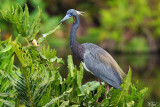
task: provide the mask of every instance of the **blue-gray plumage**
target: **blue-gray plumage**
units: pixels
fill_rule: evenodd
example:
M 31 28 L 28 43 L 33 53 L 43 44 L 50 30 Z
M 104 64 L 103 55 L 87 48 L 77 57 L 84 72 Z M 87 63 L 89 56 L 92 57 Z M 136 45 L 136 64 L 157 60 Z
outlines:
M 120 84 L 122 84 L 122 79 L 126 76 L 124 72 L 121 69 L 114 59 L 112 57 L 110 54 L 100 47 L 96 45 L 91 43 L 87 43 L 79 44 L 76 39 L 76 32 L 78 28 L 79 24 L 79 16 L 77 15 L 81 14 L 81 12 L 74 9 L 69 9 L 71 10 L 68 10 L 66 15 L 59 23 L 59 24 L 68 19 L 71 17 L 75 18 L 74 19 L 74 22 L 72 26 L 72 28 L 70 34 L 70 46 L 73 53 L 80 61 L 82 61 L 84 68 L 88 71 L 89 71 L 97 77 L 102 81 L 103 81 L 111 86 L 112 86 L 117 89 L 121 89 Z

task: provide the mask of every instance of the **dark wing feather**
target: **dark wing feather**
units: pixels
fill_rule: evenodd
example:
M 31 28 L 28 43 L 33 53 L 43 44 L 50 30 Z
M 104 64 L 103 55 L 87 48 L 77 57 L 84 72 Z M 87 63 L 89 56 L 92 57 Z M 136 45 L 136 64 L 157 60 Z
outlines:
M 122 84 L 122 81 L 120 76 L 117 70 L 113 64 L 113 62 L 116 63 L 113 61 L 111 60 L 114 60 L 107 52 L 100 47 L 96 45 L 89 43 L 85 43 L 83 44 L 82 44 L 85 50 L 84 55 L 84 62 L 87 68 L 96 76 L 101 80 L 107 83 L 117 89 L 121 89 L 120 84 Z M 115 63 L 117 64 L 116 66 L 119 64 Z

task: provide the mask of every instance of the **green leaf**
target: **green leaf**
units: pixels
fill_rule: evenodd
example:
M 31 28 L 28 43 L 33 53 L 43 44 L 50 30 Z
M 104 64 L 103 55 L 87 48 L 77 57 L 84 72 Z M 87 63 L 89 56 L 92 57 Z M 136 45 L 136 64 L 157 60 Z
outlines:
M 129 86 L 130 88 L 131 82 L 132 72 L 130 67 L 129 66 L 129 70 L 127 75 L 125 79 L 124 80 L 122 91 L 121 90 L 117 98 L 115 98 L 115 106 L 122 102 L 128 94 Z
M 63 103 L 58 107 L 65 107 L 69 104 L 69 100 L 67 101 L 63 101 Z
M 41 49 L 39 55 L 40 53 L 40 56 L 44 59 L 53 63 L 53 62 L 57 60 L 58 63 L 63 63 L 63 60 L 62 59 L 57 57 L 56 54 L 57 53 L 56 50 L 52 49 L 54 50 L 50 49 L 50 47 L 49 45 L 46 49 L 45 44 Z
M 0 53 L 4 53 L 11 50 L 12 47 L 10 43 L 12 38 L 10 37 L 9 39 L 3 42 L 0 43 L 3 43 L 8 42 L 7 46 L 3 49 L 0 51 Z
M 0 93 L 0 97 L 7 97 L 11 95 L 7 93 Z
M 54 32 L 61 27 L 60 26 L 59 24 L 57 27 L 47 33 L 43 34 L 43 37 L 39 38 L 38 40 L 38 44 L 42 43 L 46 38 L 46 37 Z
M 142 107 L 143 105 L 143 100 L 144 102 L 143 97 L 146 92 L 147 92 L 148 88 L 145 88 L 139 91 L 139 92 L 141 96 L 141 97 L 138 103 L 138 107 Z
M 34 28 L 34 31 L 32 35 L 31 40 L 35 39 L 35 38 L 38 33 L 40 29 L 40 23 L 38 23 Z M 40 22 L 40 20 L 38 21 Z
M 57 56 L 57 63 L 60 64 L 64 64 L 63 59 L 62 58 L 58 58 Z
M 140 93 L 142 96 L 147 92 L 148 88 L 143 88 L 145 89 L 140 90 Z
M 81 62 L 80 67 L 80 71 L 77 71 L 77 82 L 79 87 L 81 87 L 82 83 L 83 76 L 84 70 Z
M 16 106 L 12 103 L 6 100 L 0 99 L 0 102 L 2 102 L 6 105 L 10 107 L 14 107 Z
M 69 74 L 72 78 L 74 74 L 74 67 L 72 57 L 73 56 L 69 55 L 67 60 L 68 64 Z
M 6 71 L 11 72 L 13 68 L 14 62 L 14 56 L 12 56 L 9 62 L 7 68 L 6 66 Z
M 143 101 L 145 100 L 142 99 L 138 102 L 137 107 L 143 107 Z
M 7 15 L 7 11 L 3 10 L 1 10 L 2 17 L 7 21 L 9 22 L 8 16 Z
M 126 103 L 127 107 L 133 107 L 135 103 L 134 101 L 131 101 Z M 143 106 L 139 106 L 137 107 L 141 107 Z
M 97 92 L 94 97 L 95 101 L 96 100 L 100 97 L 101 97 L 101 94 L 105 92 L 104 87 L 104 85 L 100 85 L 97 90 Z
M 29 27 L 29 13 L 27 5 L 25 3 L 25 9 L 23 17 L 24 21 L 24 26 L 23 24 L 25 31 L 25 35 L 27 35 Z
M 37 29 L 37 26 L 41 26 L 39 25 L 40 24 L 40 21 L 41 19 L 40 19 L 41 13 L 42 12 L 41 9 L 38 7 L 38 13 L 36 17 L 33 19 L 32 24 L 30 26 L 28 33 L 29 36 L 32 36 L 31 40 L 33 40 L 35 38 L 35 36 L 37 33 L 34 34 L 35 31 L 35 28 L 36 28 L 36 32 L 37 32 L 37 30 L 39 30 L 39 29 Z M 40 28 L 38 27 L 38 28 Z
M 24 51 L 23 51 L 19 45 L 15 42 L 11 44 L 13 45 L 12 46 L 14 50 L 14 51 L 16 54 L 23 67 L 30 66 L 32 63 L 32 58 L 30 54 L 29 55 L 28 50 Z
M 86 84 L 82 85 L 81 89 L 83 92 L 87 92 L 96 90 L 100 85 L 100 83 L 96 81 L 91 81 L 93 82 L 87 82 Z M 104 84 L 104 82 L 101 83 Z
M 64 64 L 63 60 L 61 59 L 63 58 L 58 58 L 57 56 L 49 60 L 52 62 L 55 62 L 57 59 L 57 63 L 60 64 Z
M 110 105 L 109 104 L 109 99 L 104 99 L 102 103 L 101 104 L 102 107 Z
M 10 45 L 5 46 L 7 47 L 5 48 L 4 49 L 0 51 L 0 53 L 4 53 L 8 51 L 13 47 L 9 44 Z
M 72 88 L 70 89 L 69 90 L 65 92 L 61 95 L 58 97 L 54 98 L 44 106 L 42 107 L 48 107 L 54 103 L 61 98 L 64 97 L 64 96 L 72 91 Z
M 71 105 L 73 106 L 69 106 L 72 107 L 80 107 L 80 105 Z

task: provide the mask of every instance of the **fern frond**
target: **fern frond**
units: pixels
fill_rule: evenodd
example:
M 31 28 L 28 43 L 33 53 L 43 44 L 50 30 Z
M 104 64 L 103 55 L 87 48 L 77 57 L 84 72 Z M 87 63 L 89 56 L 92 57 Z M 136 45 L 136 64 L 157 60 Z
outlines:
M 24 12 L 21 6 L 17 4 L 17 5 L 11 7 L 10 6 L 8 10 L 1 10 L 2 15 L 5 20 L 13 24 L 16 28 L 19 34 L 20 34 L 24 37 L 26 37 L 30 39 L 31 40 L 33 40 L 38 33 L 40 28 L 40 23 L 41 19 L 40 18 L 41 14 L 41 10 L 38 6 L 38 13 L 32 21 L 31 20 L 29 16 L 29 11 L 27 5 L 25 5 L 25 7 Z

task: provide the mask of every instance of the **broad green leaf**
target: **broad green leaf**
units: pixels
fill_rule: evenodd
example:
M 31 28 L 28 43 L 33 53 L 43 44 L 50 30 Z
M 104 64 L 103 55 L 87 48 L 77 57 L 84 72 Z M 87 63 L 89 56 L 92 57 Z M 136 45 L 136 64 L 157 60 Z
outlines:
M 105 92 L 104 85 L 100 85 L 97 90 L 97 92 L 94 97 L 95 101 L 96 100 L 100 97 L 102 96 L 100 95 L 104 92 Z M 104 94 L 105 94 L 106 93 L 104 93 Z
M 124 80 L 123 87 L 119 94 L 117 98 L 115 98 L 115 105 L 118 105 L 119 101 L 121 103 L 125 98 L 128 94 L 128 91 L 131 84 L 131 80 L 132 72 L 130 67 L 129 66 L 129 70 L 127 75 L 125 79 Z
M 126 103 L 127 107 L 133 107 L 135 103 L 134 101 L 131 101 Z M 139 105 L 139 107 L 140 107 L 140 106 Z M 142 106 L 141 105 L 141 107 L 142 107 Z
M 10 43 L 12 38 L 10 37 L 9 39 L 3 42 L 0 42 L 1 43 L 7 43 L 8 41 L 8 43 L 4 49 L 0 51 L 0 53 L 4 53 L 10 50 L 11 50 L 12 47 Z
M 6 66 L 6 71 L 11 72 L 12 72 L 13 67 L 14 63 L 14 56 L 12 56 L 9 62 L 7 68 Z
M 58 58 L 57 56 L 57 63 L 60 64 L 64 64 L 63 59 L 62 58 Z
M 145 89 L 140 90 L 140 93 L 142 96 L 147 92 L 148 88 L 143 88 Z
M 82 64 L 80 64 L 80 71 L 77 71 L 77 82 L 79 87 L 81 87 L 82 83 L 83 76 L 84 70 Z
M 67 59 L 69 72 L 69 73 L 72 78 L 74 74 L 73 70 L 74 72 L 74 67 L 72 57 L 70 54 Z
M 69 104 L 69 100 L 67 101 L 63 101 L 63 103 L 58 107 L 65 107 Z
M 144 102 L 143 97 L 146 92 L 147 92 L 148 88 L 145 88 L 139 91 L 139 92 L 141 96 L 141 98 L 138 103 L 138 107 L 144 106 L 143 105 L 143 100 Z
M 86 84 L 82 85 L 81 89 L 83 92 L 92 91 L 96 90 L 100 85 L 100 83 L 96 81 L 91 81 L 93 82 L 87 82 Z M 101 83 L 104 84 L 104 83 L 105 82 Z
M 4 53 L 8 51 L 13 47 L 9 44 L 10 45 L 5 46 L 7 47 L 5 48 L 4 49 L 0 51 L 0 53 Z
M 0 41 L 0 45 L 3 44 L 4 44 L 8 43 L 9 39 L 2 41 Z
M 138 102 L 137 107 L 143 107 L 143 101 L 145 100 L 142 99 Z
M 101 104 L 102 107 L 110 105 L 109 104 L 109 99 L 104 99 L 102 103 Z
M 63 58 L 58 58 L 57 56 L 49 60 L 52 62 L 55 62 L 57 59 L 57 63 L 60 64 L 64 64 L 63 60 L 61 59 Z

